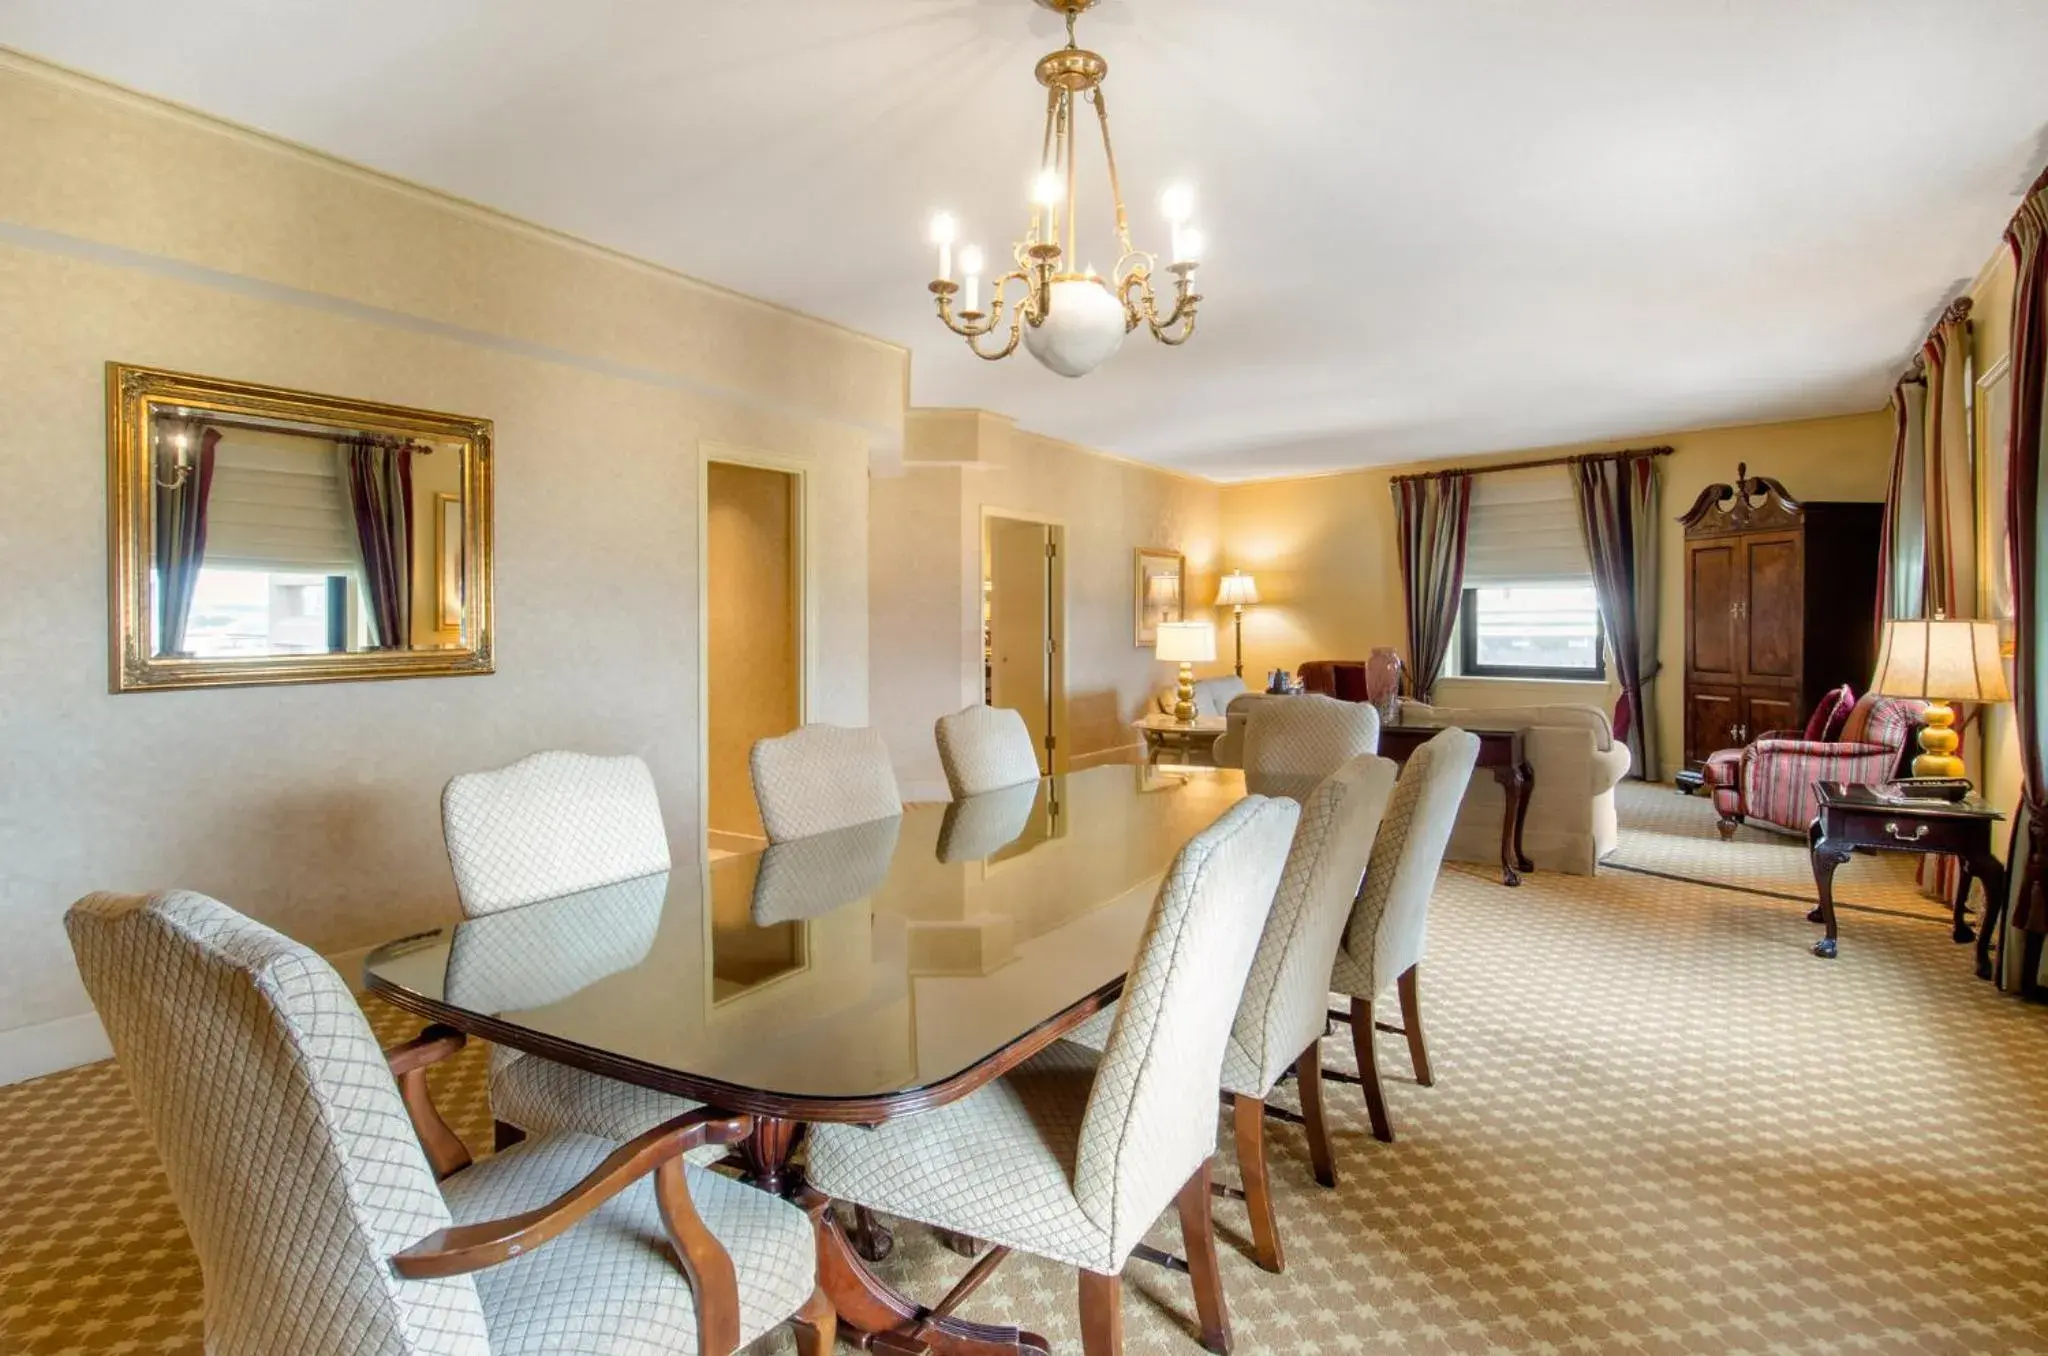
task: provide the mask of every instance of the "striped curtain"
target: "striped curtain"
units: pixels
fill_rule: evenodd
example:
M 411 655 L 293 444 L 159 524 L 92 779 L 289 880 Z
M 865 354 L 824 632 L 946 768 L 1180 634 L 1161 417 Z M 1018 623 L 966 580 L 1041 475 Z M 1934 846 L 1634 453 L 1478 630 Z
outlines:
M 158 443 L 153 454 L 153 561 L 156 587 L 155 654 L 166 657 L 183 653 L 191 607 L 206 548 L 209 499 L 213 483 L 220 432 L 189 421 L 158 421 Z
M 411 643 L 413 547 L 412 445 L 367 438 L 350 438 L 340 442 L 340 466 L 363 568 L 363 580 L 373 649 L 406 649 Z
M 1661 775 L 1650 684 L 1658 672 L 1659 541 L 1658 537 L 1659 457 L 1652 455 L 1581 459 L 1573 468 L 1581 527 L 1592 569 L 1598 601 L 1622 689 L 1616 712 L 1616 733 L 1624 735 L 1632 756 L 1631 777 L 1657 781 Z
M 2023 800 L 2012 844 L 2008 967 L 2000 981 L 2009 987 L 2030 988 L 2039 982 L 2042 939 L 2048 932 L 2048 652 L 2048 589 L 2042 575 L 2048 563 L 2048 397 L 2048 173 L 2036 183 L 2005 235 L 2016 262 L 2010 373 L 2010 471 L 2007 516 L 2015 563 L 2015 712 L 2024 779 Z
M 1451 472 L 1395 480 L 1392 487 L 1398 521 L 1400 564 L 1405 600 L 1410 696 L 1428 703 L 1447 660 L 1461 603 L 1473 477 L 1469 472 Z

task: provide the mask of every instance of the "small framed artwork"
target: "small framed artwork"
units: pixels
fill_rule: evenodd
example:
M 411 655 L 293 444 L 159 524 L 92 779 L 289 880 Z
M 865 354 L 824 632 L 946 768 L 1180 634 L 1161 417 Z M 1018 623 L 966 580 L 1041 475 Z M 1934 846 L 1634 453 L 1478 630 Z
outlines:
M 437 627 L 442 630 L 460 630 L 463 623 L 463 521 L 460 495 L 451 493 L 436 493 L 435 498 L 435 552 L 438 606 Z
M 2012 642 L 2012 623 L 2015 613 L 2013 555 L 2008 531 L 2007 506 L 2010 464 L 2009 431 L 2010 414 L 2009 359 L 2001 358 L 1978 377 L 1974 394 L 1974 432 L 1976 436 L 1977 590 L 1977 616 L 2001 622 L 2001 637 L 2008 650 Z
M 1158 623 L 1184 620 L 1185 588 L 1185 557 L 1179 552 L 1138 547 L 1134 554 L 1134 644 L 1141 648 L 1150 648 L 1156 643 Z

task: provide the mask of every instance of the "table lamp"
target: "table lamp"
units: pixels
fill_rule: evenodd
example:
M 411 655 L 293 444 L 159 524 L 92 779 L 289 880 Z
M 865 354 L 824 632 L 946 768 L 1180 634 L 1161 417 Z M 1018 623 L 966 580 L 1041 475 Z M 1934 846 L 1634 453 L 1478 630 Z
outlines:
M 1213 662 L 1215 655 L 1215 632 L 1211 623 L 1182 621 L 1158 623 L 1155 645 L 1155 656 L 1158 660 L 1179 663 L 1177 702 L 1173 713 L 1177 723 L 1190 724 L 1196 719 L 1193 698 L 1193 662 Z
M 1921 752 L 1912 765 L 1915 777 L 1963 778 L 1964 762 L 1956 753 L 1960 740 L 1953 727 L 1954 715 L 1948 701 L 2001 702 L 2010 700 L 2000 654 L 1997 622 L 1937 618 L 1930 620 L 1892 620 L 1885 622 L 1874 690 L 1885 696 L 1923 699 L 1927 704 L 1919 737 Z
M 1242 648 L 1242 626 L 1245 607 L 1260 602 L 1253 577 L 1238 570 L 1232 570 L 1220 580 L 1214 606 L 1231 606 L 1234 610 L 1235 642 L 1235 654 L 1234 673 L 1241 678 L 1243 671 Z

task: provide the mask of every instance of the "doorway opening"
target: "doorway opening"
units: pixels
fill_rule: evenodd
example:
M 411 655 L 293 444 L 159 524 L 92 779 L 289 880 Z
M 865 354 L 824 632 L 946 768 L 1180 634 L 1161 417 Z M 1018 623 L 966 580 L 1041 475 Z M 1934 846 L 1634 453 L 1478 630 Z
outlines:
M 750 778 L 749 755 L 755 741 L 795 730 L 804 720 L 805 625 L 802 473 L 756 464 L 714 459 L 706 461 L 701 524 L 705 686 L 703 735 L 707 845 L 714 855 L 754 850 L 766 841 Z
M 1022 716 L 1038 753 L 1041 776 L 1066 769 L 1065 532 L 1061 524 L 987 511 L 982 519 L 983 697 L 989 706 L 1014 709 Z

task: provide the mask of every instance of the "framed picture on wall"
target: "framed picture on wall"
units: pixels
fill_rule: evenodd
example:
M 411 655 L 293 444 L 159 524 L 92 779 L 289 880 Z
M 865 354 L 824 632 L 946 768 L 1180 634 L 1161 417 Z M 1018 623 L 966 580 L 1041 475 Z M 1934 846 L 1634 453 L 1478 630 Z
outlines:
M 1185 558 L 1180 552 L 1140 548 L 1135 551 L 1134 576 L 1134 644 L 1142 648 L 1150 648 L 1156 643 L 1158 623 L 1184 620 L 1185 599 Z
M 2008 358 L 2001 358 L 1978 377 L 1974 394 L 1974 432 L 1976 437 L 1977 589 L 1977 616 L 2001 621 L 2001 638 L 2008 647 L 2013 643 L 2011 625 L 2014 614 L 2014 568 L 2006 514 L 2010 463 L 2009 435 L 2010 399 Z

